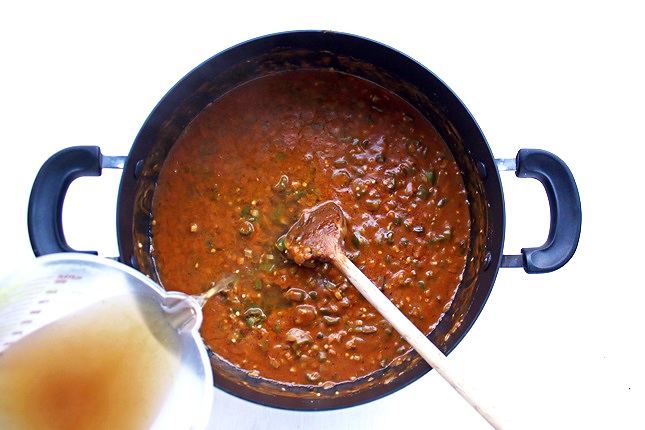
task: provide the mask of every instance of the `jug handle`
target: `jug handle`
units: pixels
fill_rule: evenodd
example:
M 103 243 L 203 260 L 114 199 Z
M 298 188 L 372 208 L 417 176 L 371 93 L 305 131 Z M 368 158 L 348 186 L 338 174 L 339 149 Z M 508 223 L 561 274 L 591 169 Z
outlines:
M 63 231 L 62 214 L 63 205 L 68 188 L 75 179 L 85 176 L 100 176 L 104 167 L 122 168 L 126 157 L 107 157 L 102 155 L 99 146 L 76 146 L 61 150 L 53 155 L 43 164 L 38 173 L 33 184 L 28 205 L 27 223 L 29 236 L 32 248 L 36 256 L 62 252 L 79 252 L 97 255 L 97 251 L 76 251 L 68 245 Z

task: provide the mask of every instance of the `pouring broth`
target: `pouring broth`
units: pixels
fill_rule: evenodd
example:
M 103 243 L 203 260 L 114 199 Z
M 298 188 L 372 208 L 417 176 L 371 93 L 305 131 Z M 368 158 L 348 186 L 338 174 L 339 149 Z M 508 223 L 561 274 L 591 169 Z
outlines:
M 306 268 L 286 260 L 282 237 L 304 209 L 331 199 L 345 211 L 348 231 L 345 248 L 349 257 L 422 332 L 430 333 L 448 309 L 462 279 L 469 247 L 470 228 L 469 207 L 461 171 L 444 141 L 427 119 L 399 96 L 364 79 L 328 70 L 286 71 L 251 81 L 215 100 L 189 124 L 171 150 L 162 167 L 154 197 L 152 213 L 151 250 L 160 281 L 165 288 L 193 295 L 202 293 L 227 276 L 234 276 L 228 288 L 210 299 L 205 305 L 201 335 L 214 353 L 253 376 L 290 383 L 329 387 L 367 375 L 404 359 L 410 347 L 337 270 L 327 264 Z
M 157 303 L 141 298 L 136 303 L 129 297 L 123 297 L 108 304 L 101 302 L 45 326 L 23 338 L 0 354 L 0 428 L 17 430 L 26 429 L 124 429 L 147 428 L 153 425 L 165 401 L 165 395 L 172 386 L 180 364 L 175 329 L 166 322 Z

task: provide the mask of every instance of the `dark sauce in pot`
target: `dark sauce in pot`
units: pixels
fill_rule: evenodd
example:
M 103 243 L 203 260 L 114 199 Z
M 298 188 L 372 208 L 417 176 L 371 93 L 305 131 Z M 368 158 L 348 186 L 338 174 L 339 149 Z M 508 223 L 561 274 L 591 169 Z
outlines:
M 251 81 L 233 90 L 212 103 L 188 126 L 170 151 L 162 169 L 153 202 L 152 251 L 160 281 L 166 289 L 198 294 L 225 278 L 231 280 L 229 289 L 213 297 L 205 306 L 201 335 L 213 352 L 254 376 L 297 384 L 328 386 L 360 377 L 400 360 L 410 347 L 330 264 L 302 268 L 284 258 L 281 238 L 304 209 L 326 200 L 335 201 L 347 215 L 348 233 L 344 249 L 350 258 L 423 332 L 430 333 L 450 305 L 463 276 L 469 246 L 470 224 L 468 203 L 461 172 L 444 141 L 426 118 L 395 94 L 368 81 L 333 71 L 289 71 Z

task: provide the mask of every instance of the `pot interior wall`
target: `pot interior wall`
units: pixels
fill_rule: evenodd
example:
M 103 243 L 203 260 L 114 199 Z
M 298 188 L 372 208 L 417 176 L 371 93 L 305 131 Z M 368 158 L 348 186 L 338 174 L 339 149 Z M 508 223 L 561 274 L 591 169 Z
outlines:
M 492 155 L 481 133 L 467 111 L 450 91 L 431 73 L 400 53 L 373 42 L 358 38 L 330 33 L 298 33 L 260 39 L 233 48 L 205 62 L 176 85 L 155 109 L 138 136 L 129 158 L 124 177 L 130 173 L 132 178 L 122 183 L 122 188 L 133 188 L 134 202 L 119 202 L 125 209 L 119 209 L 120 222 L 125 232 L 120 231 L 121 257 L 158 282 L 156 269 L 150 255 L 150 216 L 156 181 L 167 154 L 183 130 L 207 105 L 235 87 L 252 79 L 288 70 L 330 68 L 367 79 L 393 91 L 413 105 L 430 120 L 446 141 L 462 170 L 470 204 L 472 229 L 470 251 L 465 275 L 452 306 L 430 337 L 446 354 L 463 338 L 483 307 L 496 276 L 503 238 L 503 204 L 499 179 Z M 246 399 L 273 406 L 300 409 L 330 409 L 362 403 L 380 397 L 406 385 L 428 371 L 429 367 L 413 352 L 403 363 L 349 383 L 339 384 L 331 390 L 318 387 L 295 387 L 250 377 L 216 355 L 212 357 L 216 385 Z M 313 41 L 326 49 L 312 49 Z

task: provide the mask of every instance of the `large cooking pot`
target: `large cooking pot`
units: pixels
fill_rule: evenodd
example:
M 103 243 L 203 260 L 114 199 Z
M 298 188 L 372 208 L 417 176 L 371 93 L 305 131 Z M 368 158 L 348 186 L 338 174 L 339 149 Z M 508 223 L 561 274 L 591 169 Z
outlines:
M 575 253 L 581 229 L 581 206 L 575 181 L 566 164 L 553 154 L 539 150 L 521 149 L 515 159 L 496 160 L 476 123 L 466 108 L 447 86 L 426 68 L 398 51 L 373 41 L 351 35 L 324 31 L 306 31 L 273 34 L 237 45 L 211 58 L 189 73 L 170 90 L 154 109 L 140 131 L 127 157 L 104 157 L 98 147 L 71 147 L 53 155 L 42 167 L 35 180 L 28 208 L 28 227 L 33 250 L 38 255 L 72 250 L 65 241 L 61 220 L 62 206 L 68 186 L 76 177 L 100 175 L 103 167 L 123 168 L 118 200 L 117 219 L 119 259 L 155 279 L 157 275 L 150 255 L 151 205 L 159 172 L 170 149 L 184 128 L 210 103 L 221 95 L 247 81 L 284 70 L 330 68 L 367 79 L 393 91 L 413 105 L 431 121 L 449 146 L 462 171 L 470 204 L 472 230 L 468 261 L 463 280 L 450 309 L 429 337 L 447 355 L 467 333 L 484 306 L 500 267 L 523 267 L 527 273 L 550 272 L 563 266 Z M 428 371 L 430 367 L 412 352 L 411 359 L 363 378 L 336 386 L 334 390 L 270 382 L 249 376 L 213 354 L 212 359 L 216 385 L 233 394 L 258 403 L 283 408 L 315 410 L 345 407 L 376 399 L 403 387 Z M 543 247 L 521 249 L 521 255 L 502 255 L 505 221 L 503 193 L 499 175 L 499 169 L 515 170 L 517 176 L 536 178 L 543 184 L 549 200 L 551 217 L 549 235 Z

